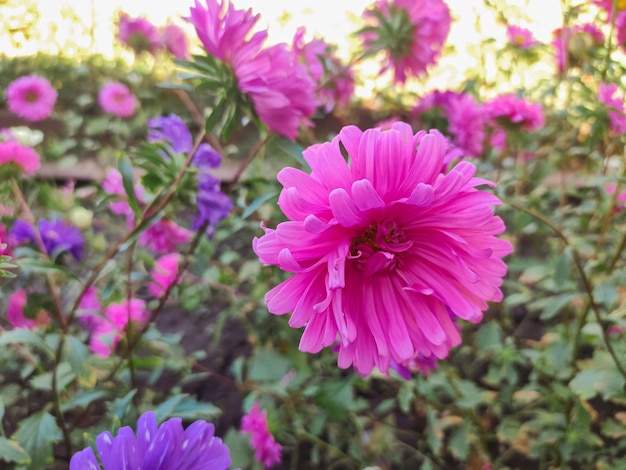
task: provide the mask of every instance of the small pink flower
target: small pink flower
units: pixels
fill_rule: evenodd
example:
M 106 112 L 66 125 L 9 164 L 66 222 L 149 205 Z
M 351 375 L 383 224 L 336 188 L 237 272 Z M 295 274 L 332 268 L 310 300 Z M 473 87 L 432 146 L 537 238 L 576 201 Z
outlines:
M 448 147 L 444 137 L 437 131 L 414 133 L 407 123 L 398 122 L 388 130 L 374 129 L 363 131 L 353 126 L 344 127 L 332 141 L 307 148 L 302 154 L 312 170 L 310 174 L 293 168 L 283 168 L 277 177 L 284 187 L 279 197 L 279 206 L 289 220 L 253 240 L 253 249 L 263 264 L 274 265 L 294 275 L 267 293 L 265 299 L 269 312 L 279 315 L 290 313 L 289 326 L 304 329 L 299 348 L 303 351 L 314 353 L 338 343 L 338 365 L 342 368 L 354 366 L 361 375 L 368 375 L 374 367 L 386 374 L 392 361 L 407 366 L 419 355 L 441 359 L 462 341 L 454 321 L 459 318 L 475 323 L 479 322 L 490 301 L 502 300 L 501 283 L 507 269 L 501 258 L 513 251 L 510 242 L 497 238 L 505 229 L 503 221 L 494 215 L 493 207 L 501 202 L 493 194 L 477 188 L 491 182 L 475 177 L 476 167 L 465 160 L 442 172 Z
M 130 47 L 137 53 L 147 51 L 154 54 L 159 48 L 161 44 L 161 36 L 157 28 L 145 18 L 130 18 L 126 13 L 121 13 L 118 27 L 118 38 L 121 42 Z
M 25 290 L 21 289 L 11 295 L 8 300 L 7 315 L 7 319 L 14 328 L 24 328 L 32 330 L 38 327 L 47 327 L 50 323 L 50 319 L 47 313 L 42 310 L 39 311 L 34 319 L 26 317 L 25 313 L 25 309 L 27 305 L 27 295 Z
M 174 282 L 178 273 L 180 257 L 182 256 L 178 253 L 170 253 L 159 258 L 156 262 L 151 274 L 153 282 L 149 283 L 148 288 L 151 294 L 158 298 L 160 298 L 163 294 Z
M 167 24 L 162 31 L 163 42 L 167 50 L 177 59 L 187 59 L 190 57 L 188 40 L 186 35 L 182 28 L 175 24 Z
M 620 135 L 626 133 L 626 117 L 624 105 L 624 95 L 618 92 L 617 84 L 608 84 L 601 82 L 599 86 L 598 100 L 608 108 L 608 115 L 610 124 L 609 128 L 612 133 Z
M 119 171 L 116 169 L 110 168 L 102 183 L 102 187 L 105 192 L 111 195 L 119 196 L 119 199 L 109 202 L 109 208 L 113 213 L 125 216 L 129 222 L 132 222 L 133 216 L 133 212 L 127 200 L 127 195 L 123 185 L 122 177 Z M 143 197 L 144 189 L 137 181 L 134 186 L 135 197 L 138 201 L 142 201 Z
M 507 34 L 510 44 L 521 49 L 529 49 L 539 44 L 539 42 L 534 37 L 531 31 L 525 28 L 513 25 L 509 25 L 507 28 Z
M 380 73 L 392 68 L 394 72 L 394 81 L 398 83 L 405 83 L 408 74 L 418 76 L 426 76 L 428 66 L 436 64 L 449 33 L 452 20 L 448 5 L 443 0 L 378 0 L 372 10 L 367 10 L 363 16 L 369 22 L 368 26 L 376 28 L 375 32 L 371 30 L 360 33 L 363 40 L 365 49 L 385 50 L 386 54 L 386 63 Z M 381 19 L 372 12 L 376 11 L 385 18 L 385 24 L 381 24 Z
M 137 104 L 137 100 L 126 85 L 118 82 L 109 82 L 100 89 L 98 97 L 98 101 L 102 109 L 107 112 L 122 118 L 126 118 L 130 117 L 134 114 Z
M 0 166 L 12 163 L 17 165 L 27 175 L 31 175 L 41 166 L 40 157 L 34 149 L 30 147 L 22 146 L 18 141 L 6 141 L 4 142 L 0 142 Z
M 255 452 L 255 458 L 258 462 L 262 463 L 265 468 L 270 468 L 281 462 L 281 446 L 275 440 L 269 429 L 267 419 L 266 411 L 261 409 L 259 403 L 255 402 L 249 413 L 242 418 L 241 425 L 241 431 L 251 435 L 251 445 Z
M 138 299 L 132 299 L 129 301 L 124 301 L 120 303 L 113 303 L 107 306 L 102 317 L 93 317 L 89 326 L 91 330 L 90 348 L 94 354 L 104 357 L 110 356 L 117 346 L 120 340 L 126 333 L 126 327 L 129 321 L 133 322 L 139 326 L 144 326 L 150 318 L 150 313 L 146 308 L 145 301 Z
M 6 95 L 9 109 L 18 116 L 30 121 L 40 121 L 49 117 L 53 110 L 57 97 L 57 92 L 52 86 L 49 81 L 34 74 L 23 76 L 10 83 L 6 90 Z
M 140 244 L 153 252 L 157 254 L 171 253 L 177 250 L 181 244 L 189 243 L 193 235 L 192 231 L 180 226 L 170 219 L 160 219 L 141 234 L 139 240 Z

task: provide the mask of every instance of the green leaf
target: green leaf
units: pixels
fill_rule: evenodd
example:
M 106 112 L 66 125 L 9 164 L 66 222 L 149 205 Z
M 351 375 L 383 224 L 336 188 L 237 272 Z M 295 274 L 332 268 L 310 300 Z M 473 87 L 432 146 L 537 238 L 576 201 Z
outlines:
M 603 304 L 606 308 L 613 306 L 618 299 L 619 295 L 615 287 L 611 285 L 605 283 L 601 283 L 593 289 L 593 294 L 595 298 L 596 302 Z
M 20 422 L 16 431 L 12 438 L 16 440 L 27 453 L 30 457 L 31 461 L 27 468 L 29 470 L 40 470 L 47 467 L 53 460 L 53 446 L 62 439 L 62 433 L 56 422 L 54 417 L 44 410 L 28 417 Z
M 609 399 L 616 396 L 624 396 L 624 378 L 617 369 L 613 368 L 609 369 L 605 368 L 601 369 L 593 368 L 578 372 L 574 378 L 570 381 L 569 385 L 573 392 L 582 398 L 586 400 L 590 399 L 599 394 L 605 399 Z
M 328 382 L 321 385 L 318 392 L 315 396 L 315 402 L 327 412 L 329 419 L 338 420 L 345 418 L 347 414 L 354 406 L 354 396 L 352 386 L 352 379 L 339 381 Z
M 228 100 L 221 98 L 215 105 L 210 115 L 206 118 L 205 123 L 205 129 L 207 133 L 211 133 L 218 123 L 222 121 L 223 116 L 227 106 L 228 106 Z
M 82 371 L 86 360 L 89 356 L 89 349 L 84 343 L 74 336 L 68 336 L 64 344 L 63 353 L 71 366 L 72 371 L 78 374 Z
M 7 330 L 0 333 L 0 345 L 5 345 L 15 343 L 23 345 L 26 344 L 30 344 L 39 348 L 46 353 L 47 353 L 50 358 L 53 358 L 55 354 L 53 350 L 47 345 L 44 339 L 31 330 L 19 328 L 21 329 Z
M 248 379 L 261 382 L 268 382 L 280 380 L 288 371 L 290 367 L 290 363 L 288 359 L 283 356 L 273 349 L 262 349 L 252 358 L 248 366 L 249 374 Z
M 23 258 L 17 261 L 21 270 L 26 273 L 49 274 L 56 274 L 60 272 L 72 279 L 76 280 L 78 279 L 72 271 L 60 265 L 50 261 L 42 259 Z
M 500 349 L 502 344 L 502 333 L 498 324 L 492 321 L 481 326 L 476 336 L 476 344 L 480 351 L 484 351 L 484 352 L 496 349 Z
M 76 375 L 72 370 L 70 364 L 66 362 L 62 362 L 58 367 L 57 376 L 57 390 L 62 391 L 75 380 Z M 52 390 L 52 371 L 38 375 L 31 380 L 30 383 L 32 387 L 38 390 Z
M 135 194 L 134 181 L 132 172 L 133 168 L 131 162 L 125 155 L 121 155 L 117 161 L 117 168 L 121 175 L 124 189 L 127 195 L 128 202 L 136 217 L 141 217 L 141 210 Z
M 571 257 L 571 253 L 569 249 L 565 249 L 561 255 L 557 260 L 555 267 L 554 281 L 556 286 L 559 288 L 566 282 L 570 275 Z
M 7 462 L 13 462 L 19 465 L 26 465 L 30 463 L 31 459 L 27 452 L 21 447 L 17 441 L 11 440 L 4 437 L 0 437 L 0 460 L 3 460 Z
M 90 404 L 95 401 L 107 396 L 107 393 L 102 390 L 80 390 L 70 398 L 67 402 L 62 405 L 61 409 L 63 413 L 70 411 L 81 408 L 86 408 Z
M 266 146 L 266 153 L 271 159 L 288 157 L 293 159 L 298 162 L 301 167 L 309 167 L 302 155 L 304 148 L 298 144 L 289 140 L 284 137 L 276 135 L 274 135 L 268 139 Z
M 470 447 L 468 439 L 467 425 L 463 423 L 453 431 L 450 436 L 449 440 L 448 445 L 452 454 L 458 459 L 462 461 L 465 461 L 469 455 Z
M 249 204 L 244 211 L 241 217 L 245 219 L 257 210 L 262 204 L 278 195 L 278 192 L 272 192 L 267 194 L 266 194 L 259 197 Z
M 156 420 L 160 422 L 169 417 L 178 417 L 183 419 L 196 420 L 200 419 L 211 420 L 220 415 L 221 411 L 219 408 L 210 403 L 204 402 L 200 402 L 193 397 L 186 394 L 179 394 L 169 398 L 155 410 Z
M 540 315 L 540 319 L 546 321 L 551 319 L 557 315 L 563 308 L 570 304 L 571 300 L 579 294 L 569 293 L 553 296 L 549 301 L 546 302 L 542 310 Z
M 137 391 L 138 390 L 134 389 L 129 392 L 123 397 L 117 399 L 109 403 L 108 407 L 109 411 L 109 414 L 113 416 L 113 420 L 124 421 L 124 418 L 128 411 L 129 410 L 130 404 Z

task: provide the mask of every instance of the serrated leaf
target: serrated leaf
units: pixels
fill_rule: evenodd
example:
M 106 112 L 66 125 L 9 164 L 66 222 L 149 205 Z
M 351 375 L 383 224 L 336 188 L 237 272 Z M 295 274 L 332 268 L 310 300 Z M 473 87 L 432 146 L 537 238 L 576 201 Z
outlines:
M 304 148 L 296 143 L 291 141 L 284 137 L 276 135 L 274 135 L 268 139 L 266 146 L 266 152 L 269 157 L 274 158 L 275 155 L 277 158 L 286 157 L 291 158 L 298 162 L 303 168 L 308 166 L 302 154 Z
M 31 459 L 27 452 L 21 447 L 17 441 L 8 439 L 4 437 L 0 437 L 0 460 L 4 460 L 6 462 L 11 462 L 15 463 L 19 465 L 26 465 L 30 463 Z
M 55 418 L 46 411 L 44 410 L 28 417 L 20 422 L 17 430 L 11 438 L 15 439 L 31 458 L 31 462 L 27 467 L 28 470 L 40 470 L 47 467 L 53 460 L 53 446 L 62 439 L 62 433 L 56 422 Z
M 599 394 L 604 398 L 607 399 L 624 394 L 624 378 L 617 369 L 613 368 L 609 369 L 598 369 L 594 368 L 578 372 L 574 378 L 570 381 L 569 386 L 577 395 L 586 400 L 590 399 Z

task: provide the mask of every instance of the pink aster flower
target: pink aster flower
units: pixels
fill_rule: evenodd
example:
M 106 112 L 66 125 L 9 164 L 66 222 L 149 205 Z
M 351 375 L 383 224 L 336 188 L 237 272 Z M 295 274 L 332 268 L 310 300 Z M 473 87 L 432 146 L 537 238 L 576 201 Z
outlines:
M 189 45 L 187 37 L 182 28 L 175 24 L 167 24 L 162 31 L 163 42 L 166 48 L 175 58 L 182 59 L 189 59 L 190 56 L 189 51 Z
M 500 286 L 507 267 L 501 259 L 512 251 L 511 243 L 497 238 L 505 229 L 502 220 L 494 215 L 492 207 L 501 203 L 494 195 L 475 188 L 491 182 L 474 177 L 476 167 L 463 160 L 447 172 L 442 172 L 447 149 L 445 138 L 437 131 L 413 133 L 409 124 L 395 123 L 389 130 L 369 129 L 364 132 L 353 126 L 344 127 L 333 141 L 308 147 L 302 154 L 312 170 L 310 175 L 293 168 L 285 168 L 277 176 L 283 187 L 278 203 L 289 220 L 278 225 L 275 230 L 266 228 L 264 237 L 254 239 L 253 246 L 262 263 L 276 265 L 294 275 L 267 293 L 265 300 L 270 312 L 276 314 L 292 313 L 289 323 L 294 328 L 305 327 L 300 344 L 300 350 L 315 353 L 338 342 L 338 364 L 342 369 L 352 365 L 364 376 L 375 367 L 387 373 L 391 362 L 407 366 L 418 356 L 445 358 L 449 350 L 461 341 L 455 322 L 457 317 L 475 323 L 480 321 L 489 301 L 502 300 Z M 349 165 L 342 156 L 343 148 L 349 157 Z
M 197 0 L 190 11 L 190 19 L 206 51 L 232 68 L 241 92 L 251 100 L 256 114 L 259 118 L 270 130 L 293 140 L 297 136 L 300 125 L 312 125 L 310 119 L 318 104 L 315 94 L 315 87 L 304 66 L 299 64 L 294 53 L 281 44 L 266 48 L 262 47 L 267 35 L 266 31 L 251 33 L 260 15 L 252 15 L 252 10 L 236 10 L 231 3 L 215 0 L 206 0 L 205 6 Z
M 447 4 L 441 0 L 378 0 L 372 10 L 368 10 L 363 14 L 369 24 L 360 34 L 363 39 L 365 49 L 380 50 L 387 51 L 386 63 L 380 73 L 392 68 L 394 71 L 394 81 L 398 83 L 404 83 L 408 75 L 425 76 L 428 66 L 436 64 L 449 33 L 452 19 Z M 379 15 L 374 14 L 375 10 Z
M 193 232 L 185 228 L 180 226 L 170 219 L 160 219 L 140 235 L 139 241 L 141 245 L 158 254 L 169 253 L 177 250 L 180 244 L 188 243 L 191 239 Z
M 543 127 L 545 121 L 541 105 L 537 103 L 532 103 L 514 94 L 504 94 L 497 97 L 483 105 L 483 111 L 486 118 L 490 123 L 493 129 L 491 144 L 498 148 L 504 148 L 506 141 L 506 135 L 508 131 L 520 131 L 533 132 Z
M 52 86 L 49 81 L 34 74 L 23 76 L 10 83 L 6 90 L 6 96 L 9 108 L 12 112 L 20 117 L 29 121 L 40 121 L 46 119 L 51 115 L 57 99 L 57 92 Z
M 311 78 L 316 85 L 318 99 L 325 112 L 330 112 L 335 108 L 343 108 L 348 105 L 354 92 L 354 73 L 352 69 L 343 65 L 340 59 L 334 55 L 334 48 L 321 39 L 315 38 L 307 42 L 304 38 L 305 28 L 299 27 L 294 37 L 292 48 L 298 59 L 305 67 Z
M 242 418 L 241 427 L 242 432 L 251 434 L 251 445 L 255 452 L 255 458 L 258 462 L 262 463 L 265 468 L 270 468 L 281 462 L 281 446 L 275 440 L 268 427 L 266 411 L 261 409 L 259 403 L 255 402 L 249 413 Z
M 594 23 L 585 23 L 556 29 L 553 33 L 553 38 L 552 45 L 555 51 L 555 58 L 558 72 L 562 74 L 566 72 L 570 67 L 580 67 L 588 60 L 594 48 L 602 46 L 604 42 L 604 36 L 601 30 Z
M 9 164 L 11 163 L 16 165 L 27 175 L 33 174 L 41 166 L 40 157 L 34 149 L 30 147 L 22 146 L 18 141 L 7 141 L 3 142 L 0 142 L 0 166 Z
M 609 128 L 612 133 L 620 135 L 626 133 L 626 118 L 624 106 L 624 95 L 618 92 L 617 84 L 608 84 L 601 82 L 599 85 L 599 91 L 598 95 L 599 101 L 605 105 L 608 109 L 608 116 L 610 124 Z
M 539 44 L 539 42 L 534 37 L 531 31 L 525 28 L 513 25 L 507 25 L 507 35 L 509 42 L 511 45 L 521 49 L 529 49 Z
M 14 328 L 24 328 L 32 330 L 38 327 L 47 327 L 50 323 L 50 319 L 47 313 L 43 310 L 39 310 L 36 315 L 32 318 L 27 317 L 25 313 L 27 302 L 27 295 L 25 290 L 21 289 L 11 295 L 8 300 L 7 313 L 7 319 Z
M 450 138 L 450 142 L 453 148 L 457 149 L 461 156 L 477 157 L 482 154 L 485 136 L 485 124 L 484 113 L 472 96 L 467 93 L 461 93 L 450 91 L 443 91 L 435 90 L 422 98 L 418 104 L 412 111 L 418 122 L 418 128 L 435 128 Z
M 146 308 L 145 301 L 138 299 L 132 299 L 129 301 L 125 301 L 108 305 L 104 311 L 104 316 L 92 316 L 89 322 L 85 322 L 91 331 L 90 348 L 94 354 L 104 357 L 108 357 L 117 346 L 121 338 L 125 336 L 126 332 L 126 327 L 129 321 L 133 322 L 140 326 L 144 326 L 150 318 L 150 313 Z
M 161 297 L 163 294 L 174 282 L 178 273 L 180 257 L 182 256 L 178 253 L 171 253 L 166 255 L 165 255 L 156 260 L 155 265 L 151 273 L 151 276 L 153 280 L 148 286 L 150 293 L 156 297 Z
M 140 53 L 144 51 L 154 53 L 161 47 L 161 35 L 158 29 L 146 19 L 141 17 L 135 18 L 130 17 L 125 13 L 121 13 L 118 26 L 118 39 L 123 43 L 133 49 L 136 53 Z
M 107 112 L 122 118 L 126 118 L 131 117 L 134 113 L 137 105 L 137 101 L 135 97 L 126 85 L 118 82 L 111 82 L 106 84 L 99 90 L 98 101 L 102 109 Z

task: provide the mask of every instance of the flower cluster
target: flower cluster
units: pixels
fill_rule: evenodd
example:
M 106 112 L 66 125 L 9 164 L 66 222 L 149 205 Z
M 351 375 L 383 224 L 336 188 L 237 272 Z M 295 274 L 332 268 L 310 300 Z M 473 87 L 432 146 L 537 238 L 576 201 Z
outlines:
M 55 258 L 63 253 L 68 252 L 77 260 L 82 260 L 85 240 L 79 229 L 73 225 L 58 218 L 48 220 L 43 218 L 38 221 L 36 228 L 29 223 L 21 219 L 17 219 L 14 224 L 11 233 L 15 238 L 18 243 L 30 242 L 38 245 L 40 239 L 47 253 L 51 258 Z
M 57 98 L 57 92 L 47 79 L 34 74 L 23 76 L 10 83 L 6 90 L 6 96 L 9 108 L 13 113 L 20 117 L 29 121 L 40 121 L 49 117 L 53 111 Z
M 107 430 L 96 437 L 97 456 L 92 447 L 88 447 L 74 455 L 70 462 L 70 470 L 114 470 L 118 469 L 137 470 L 177 469 L 182 470 L 227 470 L 231 464 L 230 452 L 227 446 L 216 436 L 213 424 L 200 420 L 196 421 L 184 430 L 181 418 L 172 418 L 158 425 L 154 412 L 149 411 L 139 416 L 136 433 L 129 427 L 122 427 L 114 438 Z
M 421 76 L 426 75 L 428 66 L 436 64 L 449 33 L 452 21 L 450 12 L 446 3 L 441 0 L 378 0 L 373 9 L 365 11 L 364 16 L 370 25 L 361 31 L 361 36 L 366 50 L 379 51 L 386 51 L 386 63 L 380 73 L 393 69 L 395 82 L 404 83 L 409 75 Z
M 209 0 L 203 5 L 199 0 L 195 0 L 195 4 L 190 10 L 190 20 L 207 53 L 228 65 L 235 75 L 240 92 L 251 100 L 256 115 L 270 130 L 293 140 L 297 136 L 300 125 L 312 125 L 310 119 L 317 107 L 318 101 L 315 95 L 315 85 L 308 73 L 305 66 L 299 63 L 296 55 L 283 44 L 264 47 L 267 31 L 252 32 L 260 15 L 253 15 L 251 10 L 238 10 L 229 2 Z
M 251 434 L 251 445 L 255 452 L 255 458 L 258 462 L 262 463 L 265 468 L 269 468 L 281 462 L 281 446 L 275 440 L 268 427 L 267 416 L 265 410 L 261 410 L 259 403 L 255 402 L 249 412 L 242 418 L 241 425 L 241 432 Z
M 447 150 L 445 138 L 436 131 L 413 134 L 409 124 L 394 123 L 389 130 L 369 129 L 364 132 L 353 126 L 344 127 L 333 141 L 309 147 L 303 154 L 312 171 L 310 175 L 292 168 L 284 168 L 277 176 L 284 188 L 279 196 L 279 205 L 289 219 L 253 241 L 253 248 L 261 261 L 295 274 L 266 294 L 266 304 L 272 314 L 292 313 L 289 323 L 294 328 L 305 327 L 300 344 L 300 350 L 315 353 L 338 342 L 339 366 L 345 368 L 352 365 L 364 376 L 375 367 L 386 373 L 392 362 L 409 367 L 416 358 L 445 358 L 449 350 L 461 341 L 455 322 L 457 318 L 479 323 L 488 301 L 501 301 L 500 286 L 507 267 L 500 258 L 512 252 L 510 243 L 495 236 L 504 232 L 503 220 L 494 216 L 492 207 L 500 202 L 495 196 L 476 187 L 490 182 L 474 177 L 475 166 L 463 161 L 446 172 L 442 171 Z M 342 147 L 348 153 L 350 164 L 342 156 Z

